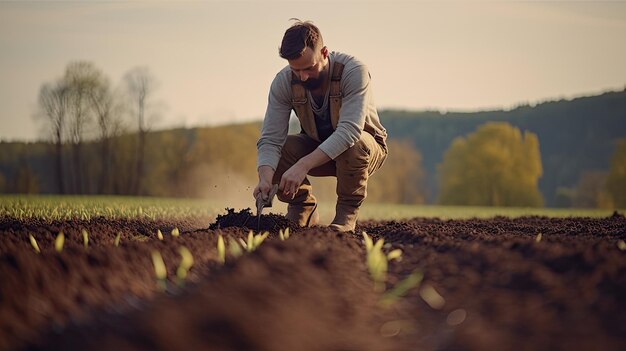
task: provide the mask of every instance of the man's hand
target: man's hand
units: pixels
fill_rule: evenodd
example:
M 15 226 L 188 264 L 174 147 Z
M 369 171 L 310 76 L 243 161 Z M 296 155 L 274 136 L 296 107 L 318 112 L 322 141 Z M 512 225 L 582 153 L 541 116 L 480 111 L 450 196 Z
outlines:
M 283 192 L 287 196 L 291 196 L 291 198 L 294 198 L 299 188 L 307 174 L 309 170 L 308 168 L 304 166 L 301 162 L 297 162 L 284 173 L 281 179 L 279 186 L 279 190 Z
M 287 196 L 291 195 L 293 199 L 304 179 L 310 170 L 325 163 L 330 161 L 331 159 L 322 151 L 318 147 L 313 152 L 302 158 L 286 171 L 281 178 L 279 186 L 279 190 L 283 192 Z
M 268 166 L 262 166 L 258 168 L 259 182 L 252 193 L 255 199 L 261 194 L 264 200 L 268 198 L 270 191 L 272 187 L 272 179 L 274 174 L 274 170 Z

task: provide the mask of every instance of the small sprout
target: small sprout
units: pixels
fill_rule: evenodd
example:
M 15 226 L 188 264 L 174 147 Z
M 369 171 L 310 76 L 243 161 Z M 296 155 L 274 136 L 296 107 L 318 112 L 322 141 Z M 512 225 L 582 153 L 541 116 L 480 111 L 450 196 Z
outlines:
M 40 249 L 36 240 L 33 235 L 29 233 L 29 236 L 30 242 L 36 253 L 38 254 L 40 253 Z
M 423 274 L 418 271 L 413 271 L 409 276 L 394 286 L 394 288 L 384 294 L 381 299 L 380 302 L 383 306 L 387 306 L 392 304 L 407 293 L 407 292 L 420 284 L 423 278 Z
M 194 262 L 193 257 L 190 251 L 186 247 L 182 246 L 178 249 L 181 256 L 181 262 L 177 270 L 177 279 L 179 287 L 184 285 L 184 281 L 190 268 L 192 267 Z
M 159 228 L 158 230 L 157 228 L 157 236 L 158 240 L 161 240 L 161 242 L 164 238 L 162 233 Z
M 172 236 L 175 237 L 179 237 L 180 233 L 178 228 L 174 228 L 171 233 Z
M 224 240 L 221 234 L 219 234 L 218 237 L 217 241 L 218 261 L 222 264 L 226 263 L 225 262 L 225 245 Z
M 247 245 L 245 241 L 243 239 L 239 238 L 238 239 L 238 240 L 241 245 L 241 247 L 242 247 L 247 250 Z
M 241 256 L 243 253 L 243 252 L 238 242 L 232 238 L 229 238 L 229 252 L 232 256 L 236 258 Z
M 264 232 L 263 234 L 259 234 L 254 236 L 253 245 L 254 243 L 254 249 L 258 248 L 265 239 L 269 236 L 269 232 Z
M 537 243 L 541 242 L 542 238 L 542 233 L 538 233 L 535 238 L 535 242 L 537 242 Z
M 617 243 L 617 247 L 622 251 L 626 251 L 626 242 L 623 241 L 625 240 L 619 240 Z
M 373 242 L 371 238 L 367 235 L 365 231 L 361 234 L 363 235 L 366 248 L 367 253 L 368 252 L 372 249 L 373 245 Z
M 86 248 L 88 248 L 88 241 L 89 243 L 88 232 L 84 229 L 83 228 L 81 232 L 82 234 L 84 246 Z
M 246 245 L 246 248 L 248 252 L 252 252 L 254 249 L 254 235 L 252 230 L 250 230 L 248 234 Z
M 402 254 L 402 250 L 400 249 L 396 249 L 394 250 L 393 250 L 387 254 L 387 260 L 390 261 L 394 259 L 395 259 L 400 262 Z
M 432 286 L 428 284 L 424 284 L 424 285 L 420 291 L 420 295 L 422 298 L 431 308 L 439 310 L 444 306 L 445 300 Z
M 64 233 L 62 231 L 60 232 L 59 232 L 55 240 L 55 249 L 57 252 L 61 252 L 63 248 L 65 239 Z
M 166 288 L 166 280 L 167 272 L 164 261 L 163 261 L 162 257 L 159 252 L 155 250 L 151 252 L 152 260 L 155 272 L 155 275 L 157 279 L 157 285 L 160 290 L 164 291 Z
M 374 282 L 374 290 L 381 292 L 385 290 L 385 283 L 387 274 L 388 264 L 387 256 L 383 253 L 382 248 L 384 244 L 384 239 L 380 239 L 373 245 L 371 238 L 363 231 L 363 235 L 366 247 L 367 254 L 366 255 L 366 259 L 368 270 Z
M 118 247 L 120 242 L 121 236 L 121 232 L 118 232 L 114 240 L 114 246 Z
M 281 241 L 287 240 L 289 237 L 289 227 L 287 227 L 284 231 L 281 229 L 279 229 L 279 237 Z
M 257 249 L 265 239 L 269 236 L 269 232 L 265 232 L 261 234 L 254 235 L 253 231 L 251 229 L 248 234 L 247 241 L 248 242 L 242 242 L 244 241 L 240 239 L 241 242 L 243 247 L 246 248 L 247 252 L 251 252 Z

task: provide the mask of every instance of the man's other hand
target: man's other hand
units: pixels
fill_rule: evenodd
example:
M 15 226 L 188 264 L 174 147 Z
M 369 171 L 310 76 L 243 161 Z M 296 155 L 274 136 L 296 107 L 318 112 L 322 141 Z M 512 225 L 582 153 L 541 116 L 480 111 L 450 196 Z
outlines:
M 307 174 L 309 170 L 308 168 L 304 166 L 299 162 L 297 162 L 284 173 L 281 179 L 279 186 L 279 190 L 283 192 L 284 195 L 289 196 L 293 199 L 298 191 L 299 188 Z

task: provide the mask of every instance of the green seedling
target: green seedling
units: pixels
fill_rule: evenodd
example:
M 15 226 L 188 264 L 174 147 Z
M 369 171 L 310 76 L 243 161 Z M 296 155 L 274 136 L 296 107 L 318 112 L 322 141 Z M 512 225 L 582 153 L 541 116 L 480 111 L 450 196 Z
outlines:
M 184 280 L 186 279 L 187 273 L 194 263 L 192 254 L 186 247 L 182 246 L 178 249 L 181 256 L 181 262 L 177 270 L 177 279 L 178 285 L 182 287 L 184 284 Z
M 363 235 L 367 252 L 366 259 L 368 270 L 374 282 L 374 289 L 379 292 L 385 291 L 385 284 L 388 266 L 388 259 L 381 249 L 384 243 L 384 239 L 379 239 L 374 245 L 371 238 L 363 231 Z
M 269 232 L 265 232 L 261 234 L 254 235 L 253 231 L 251 230 L 250 230 L 247 237 L 247 239 L 245 242 L 243 239 L 239 238 L 239 242 L 243 248 L 245 248 L 247 252 L 251 252 L 257 249 L 265 239 L 269 236 Z
M 439 310 L 445 305 L 445 300 L 430 284 L 426 284 L 420 289 L 419 293 L 422 298 L 431 308 Z
M 88 248 L 88 241 L 89 243 L 88 232 L 84 229 L 83 228 L 81 232 L 83 239 L 84 247 L 87 248 Z
M 121 232 L 118 232 L 114 240 L 114 246 L 117 247 L 118 247 L 120 242 L 121 236 Z
M 289 231 L 289 227 L 286 227 L 284 231 L 281 229 L 279 229 L 279 237 L 281 241 L 287 240 L 288 239 L 290 234 Z
M 157 281 L 157 285 L 158 289 L 162 291 L 166 290 L 167 286 L 166 281 L 167 272 L 166 267 L 161 255 L 158 251 L 152 251 L 151 254 L 153 264 Z
M 245 251 L 248 251 L 247 246 L 248 248 L 247 242 L 240 238 L 238 238 L 238 242 L 241 246 L 243 248 L 247 250 Z
M 243 253 L 243 252 L 240 245 L 237 241 L 232 238 L 229 238 L 229 253 L 235 258 L 236 258 L 240 257 Z
M 397 249 L 393 250 L 387 254 L 387 260 L 389 261 L 394 260 L 401 261 L 402 257 L 402 250 L 400 249 Z
M 162 233 L 159 228 L 158 230 L 157 228 L 157 236 L 158 240 L 161 240 L 161 242 L 164 238 Z
M 29 233 L 29 236 L 30 242 L 36 253 L 38 254 L 40 253 L 40 249 L 37 242 L 32 234 Z
M 375 244 L 366 232 L 362 232 L 366 249 L 366 261 L 369 273 L 374 283 L 374 291 L 381 292 L 385 291 L 385 284 L 387 276 L 388 264 L 389 261 L 394 260 L 400 261 L 402 256 L 402 250 L 398 249 L 393 250 L 387 254 L 383 253 L 384 239 L 379 239 Z M 388 300 L 401 293 L 406 293 L 403 289 L 409 290 L 412 286 L 407 288 L 411 283 L 418 279 L 414 276 L 410 276 L 404 284 L 399 286 L 397 290 L 386 298 Z
M 269 232 L 265 232 L 262 234 L 258 234 L 254 236 L 253 241 L 253 250 L 254 250 L 259 247 L 264 240 L 269 236 Z
M 221 234 L 218 235 L 217 243 L 218 261 L 222 264 L 226 263 L 225 262 L 225 245 L 224 240 Z
M 175 237 L 179 237 L 180 233 L 178 228 L 174 228 L 171 233 L 172 236 Z
M 384 294 L 380 300 L 380 304 L 384 306 L 388 306 L 396 302 L 400 297 L 404 296 L 407 292 L 420 284 L 423 278 L 423 274 L 418 271 L 413 271 L 409 276 L 397 284 L 389 291 Z
M 63 248 L 65 239 L 64 233 L 62 231 L 60 232 L 59 232 L 55 240 L 55 249 L 57 252 L 61 252 Z
M 542 238 L 542 233 L 538 233 L 535 238 L 535 242 L 537 242 L 537 243 L 541 242 Z

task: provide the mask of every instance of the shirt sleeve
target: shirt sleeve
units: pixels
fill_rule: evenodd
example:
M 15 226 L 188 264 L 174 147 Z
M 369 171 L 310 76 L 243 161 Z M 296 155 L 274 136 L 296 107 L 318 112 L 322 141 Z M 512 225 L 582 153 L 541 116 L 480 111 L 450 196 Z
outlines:
M 289 120 L 292 108 L 291 104 L 290 89 L 289 82 L 281 76 L 281 71 L 274 79 L 271 85 L 268 99 L 268 103 L 264 119 L 260 137 L 257 143 L 258 158 L 257 159 L 257 168 L 263 166 L 269 166 L 275 171 L 280 159 L 281 151 L 287 137 L 289 126 Z
M 335 130 L 319 147 L 324 153 L 332 159 L 334 159 L 346 150 L 351 147 L 360 139 L 365 123 L 370 97 L 370 76 L 367 68 L 363 63 L 349 69 L 342 78 L 342 90 L 343 96 L 339 119 Z

